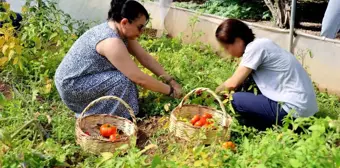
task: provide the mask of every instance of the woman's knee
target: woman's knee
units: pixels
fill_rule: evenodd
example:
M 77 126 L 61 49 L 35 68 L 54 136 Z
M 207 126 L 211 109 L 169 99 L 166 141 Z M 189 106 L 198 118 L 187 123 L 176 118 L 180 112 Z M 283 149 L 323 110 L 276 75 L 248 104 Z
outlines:
M 243 109 L 244 103 L 244 99 L 248 93 L 244 92 L 237 92 L 232 95 L 232 100 L 231 102 L 233 107 L 235 111 L 242 112 L 244 111 L 244 107 Z

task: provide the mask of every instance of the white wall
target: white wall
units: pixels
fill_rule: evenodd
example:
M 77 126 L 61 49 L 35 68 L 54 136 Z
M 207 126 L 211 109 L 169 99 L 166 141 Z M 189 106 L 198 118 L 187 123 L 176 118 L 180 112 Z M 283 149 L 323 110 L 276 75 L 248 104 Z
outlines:
M 59 7 L 65 12 L 71 15 L 73 18 L 78 19 L 84 20 L 99 21 L 103 21 L 107 18 L 107 14 L 110 8 L 110 4 L 111 0 L 99 0 L 101 1 L 95 0 L 57 0 L 58 4 Z M 7 1 L 11 6 L 11 8 L 13 11 L 21 13 L 21 9 L 24 4 L 25 4 L 26 0 L 7 0 Z
M 15 12 L 21 13 L 21 7 L 25 4 L 26 0 L 6 0 L 6 3 L 7 1 L 10 5 L 11 10 L 13 10 Z
M 87 20 L 96 21 L 105 21 L 107 17 L 108 12 L 110 8 L 110 4 L 111 0 L 59 0 L 59 7 L 65 12 L 69 14 L 75 19 Z

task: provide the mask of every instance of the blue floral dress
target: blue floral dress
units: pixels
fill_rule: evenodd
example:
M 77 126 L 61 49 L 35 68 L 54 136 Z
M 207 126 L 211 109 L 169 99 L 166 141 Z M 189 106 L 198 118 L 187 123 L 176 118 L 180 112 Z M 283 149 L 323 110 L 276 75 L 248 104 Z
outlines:
M 131 106 L 135 114 L 137 114 L 139 109 L 138 104 L 138 90 L 135 84 L 110 63 L 107 58 L 99 54 L 96 50 L 96 46 L 99 42 L 108 38 L 120 38 L 117 32 L 109 27 L 108 22 L 106 22 L 92 28 L 86 32 L 75 42 L 66 55 L 57 69 L 55 76 L 55 85 L 62 100 L 70 109 L 76 113 L 76 117 L 78 117 L 85 107 L 92 101 L 102 96 L 113 95 L 121 98 Z M 100 102 L 88 111 L 87 111 L 85 116 L 92 114 L 107 114 L 116 115 L 127 118 L 131 118 L 125 107 L 117 101 L 113 100 L 106 100 Z M 126 41 L 122 39 L 126 45 L 128 45 Z

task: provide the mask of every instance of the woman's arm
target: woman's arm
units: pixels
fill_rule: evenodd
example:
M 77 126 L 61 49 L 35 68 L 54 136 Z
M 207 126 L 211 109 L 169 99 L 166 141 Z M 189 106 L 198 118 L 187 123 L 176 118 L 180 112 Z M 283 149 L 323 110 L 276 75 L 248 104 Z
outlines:
M 231 77 L 217 88 L 216 89 L 216 93 L 218 93 L 226 90 L 230 91 L 234 90 L 242 84 L 250 74 L 252 71 L 253 70 L 247 67 L 243 66 L 240 65 L 236 70 L 232 76 L 233 77 Z
M 104 56 L 121 72 L 132 81 L 137 84 L 149 90 L 162 93 L 165 94 L 169 94 L 170 90 L 170 86 L 163 83 L 142 72 L 130 57 L 129 53 L 124 44 L 120 39 L 114 38 L 110 38 L 105 40 L 104 40 L 98 44 L 96 48 L 98 52 L 99 53 Z
M 168 75 L 161 65 L 151 56 L 143 49 L 137 41 L 138 40 L 129 40 L 128 43 L 128 50 L 130 53 L 131 54 L 136 57 L 139 62 L 145 67 L 155 74 L 156 76 L 160 76 L 165 80 L 169 82 L 170 82 L 172 78 L 170 77 L 172 76 Z

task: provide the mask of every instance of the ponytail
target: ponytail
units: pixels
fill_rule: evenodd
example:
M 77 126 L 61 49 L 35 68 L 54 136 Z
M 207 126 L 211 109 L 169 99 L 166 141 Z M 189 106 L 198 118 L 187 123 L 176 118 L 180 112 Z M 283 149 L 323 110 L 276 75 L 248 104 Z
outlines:
M 109 11 L 108 14 L 108 20 L 112 20 L 118 22 L 119 22 L 124 18 L 128 19 L 129 21 L 130 22 L 131 22 L 143 15 L 146 17 L 146 20 L 149 20 L 149 15 L 147 11 L 139 2 L 132 0 L 112 0 L 110 6 L 111 6 Z

